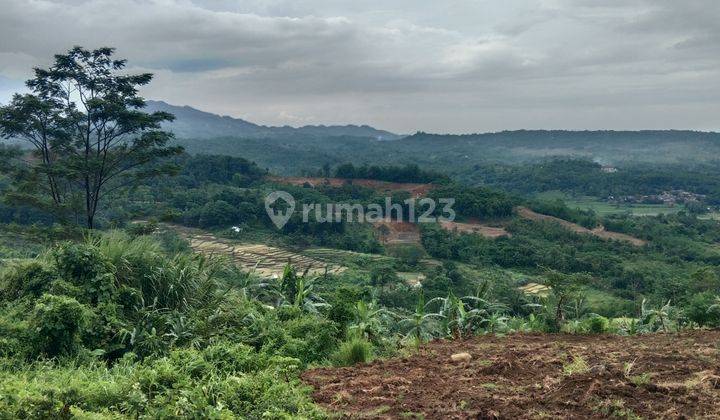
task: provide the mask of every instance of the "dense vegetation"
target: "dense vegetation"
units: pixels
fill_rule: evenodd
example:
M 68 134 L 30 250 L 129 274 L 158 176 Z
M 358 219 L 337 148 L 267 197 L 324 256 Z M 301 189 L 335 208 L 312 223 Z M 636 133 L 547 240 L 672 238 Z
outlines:
M 334 172 L 334 176 L 339 178 L 358 179 L 371 179 L 391 182 L 410 183 L 436 183 L 448 182 L 449 178 L 445 175 L 437 172 L 422 170 L 419 166 L 410 164 L 403 166 L 371 166 L 365 165 L 356 167 L 351 163 L 347 163 L 338 166 Z

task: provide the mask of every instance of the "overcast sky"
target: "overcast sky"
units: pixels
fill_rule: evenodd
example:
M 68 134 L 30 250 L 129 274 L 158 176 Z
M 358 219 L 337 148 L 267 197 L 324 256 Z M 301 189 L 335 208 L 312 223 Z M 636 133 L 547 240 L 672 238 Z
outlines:
M 417 131 L 463 133 L 528 128 L 600 129 L 720 129 L 720 0 L 705 0 L 221 0 L 0 0 L 0 102 L 5 103 L 12 93 L 21 89 L 33 66 L 48 66 L 52 55 L 79 44 L 88 48 L 113 45 L 133 70 L 154 72 L 156 80 L 142 92 L 145 97 L 272 125 L 339 124 L 367 124 L 405 134 Z

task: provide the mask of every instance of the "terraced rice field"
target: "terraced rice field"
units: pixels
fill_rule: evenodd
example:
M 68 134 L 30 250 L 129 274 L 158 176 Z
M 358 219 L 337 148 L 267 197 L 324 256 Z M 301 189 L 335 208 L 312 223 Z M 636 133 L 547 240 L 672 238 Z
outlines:
M 532 282 L 518 288 L 520 290 L 524 293 L 530 295 L 534 295 L 544 297 L 549 294 L 551 289 L 547 286 L 540 284 Z
M 336 274 L 346 271 L 346 267 L 285 249 L 261 244 L 248 244 L 236 243 L 230 240 L 222 239 L 201 230 L 172 225 L 168 227 L 175 230 L 188 240 L 192 249 L 197 252 L 210 256 L 225 256 L 229 258 L 242 268 L 249 271 L 253 271 L 263 277 L 280 277 L 286 264 L 290 263 L 300 272 L 306 271 L 312 275 L 321 275 L 325 273 Z

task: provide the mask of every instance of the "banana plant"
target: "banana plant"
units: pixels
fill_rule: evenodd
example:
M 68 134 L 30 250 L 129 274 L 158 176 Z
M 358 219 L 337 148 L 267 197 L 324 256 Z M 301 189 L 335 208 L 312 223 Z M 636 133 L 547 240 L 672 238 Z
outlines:
M 668 327 L 667 325 L 672 313 L 673 308 L 670 300 L 663 306 L 657 309 L 647 308 L 645 299 L 642 300 L 641 307 L 641 319 L 645 325 L 652 325 L 655 321 L 659 321 L 663 332 L 668 332 Z
M 384 325 L 388 318 L 397 316 L 394 313 L 384 308 L 378 307 L 375 301 L 368 303 L 362 300 L 357 302 L 353 310 L 354 320 L 348 327 L 348 332 L 356 337 L 363 338 L 373 342 L 378 340 L 385 329 Z
M 417 345 L 433 338 L 438 331 L 438 320 L 443 318 L 443 315 L 437 313 L 427 312 L 427 306 L 425 302 L 424 293 L 421 292 L 414 312 L 399 322 L 399 326 L 407 330 L 405 338 L 412 338 Z

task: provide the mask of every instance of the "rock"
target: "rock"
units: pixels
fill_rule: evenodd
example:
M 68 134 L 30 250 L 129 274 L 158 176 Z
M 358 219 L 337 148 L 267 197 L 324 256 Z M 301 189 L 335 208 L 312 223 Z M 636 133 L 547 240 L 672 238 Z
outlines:
M 465 352 L 461 352 L 461 353 L 452 354 L 450 359 L 454 362 L 469 362 L 472 358 L 472 357 L 469 353 Z

